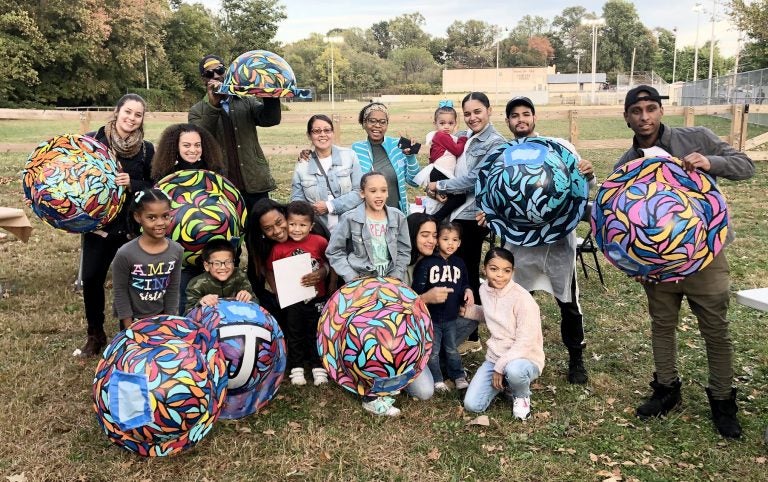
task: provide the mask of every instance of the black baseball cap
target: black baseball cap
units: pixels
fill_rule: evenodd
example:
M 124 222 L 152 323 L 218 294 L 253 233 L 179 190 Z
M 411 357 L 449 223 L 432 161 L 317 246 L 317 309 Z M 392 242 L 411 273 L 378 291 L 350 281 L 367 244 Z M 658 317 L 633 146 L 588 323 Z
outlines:
M 629 107 L 641 100 L 656 101 L 661 107 L 662 103 L 662 99 L 669 99 L 669 96 L 661 96 L 655 88 L 647 85 L 640 85 L 628 91 L 625 99 L 624 110 L 626 113 Z
M 527 97 L 523 96 L 518 96 L 513 98 L 507 103 L 506 108 L 506 117 L 510 117 L 509 116 L 514 108 L 519 105 L 523 105 L 529 107 L 535 116 L 535 109 L 534 105 L 531 100 Z

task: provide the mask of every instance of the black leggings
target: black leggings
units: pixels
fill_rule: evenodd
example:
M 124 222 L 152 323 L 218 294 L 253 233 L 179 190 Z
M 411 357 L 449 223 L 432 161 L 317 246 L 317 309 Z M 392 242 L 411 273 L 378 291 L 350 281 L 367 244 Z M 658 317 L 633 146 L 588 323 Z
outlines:
M 465 203 L 467 196 L 465 192 L 460 194 L 447 194 L 447 200 L 442 205 L 439 210 L 432 215 L 438 222 L 438 223 L 448 216 L 455 210 Z M 430 182 L 435 182 L 448 179 L 448 177 L 441 171 L 434 167 L 430 173 Z
M 82 250 L 82 273 L 83 295 L 88 335 L 103 334 L 105 318 L 105 294 L 104 285 L 108 271 L 118 249 L 129 240 L 124 237 L 103 237 L 93 233 L 85 233 L 83 237 Z

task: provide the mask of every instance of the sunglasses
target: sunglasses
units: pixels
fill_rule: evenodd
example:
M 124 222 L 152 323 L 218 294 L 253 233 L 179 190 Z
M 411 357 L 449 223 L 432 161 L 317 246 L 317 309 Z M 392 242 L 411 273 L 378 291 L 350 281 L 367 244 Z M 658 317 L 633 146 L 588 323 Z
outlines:
M 314 128 L 309 132 L 314 135 L 318 135 L 322 134 L 329 135 L 333 133 L 333 129 L 329 128 Z
M 202 74 L 203 77 L 210 79 L 214 78 L 215 75 L 222 75 L 225 73 L 226 69 L 223 65 L 220 65 L 215 68 L 209 70 L 205 70 Z

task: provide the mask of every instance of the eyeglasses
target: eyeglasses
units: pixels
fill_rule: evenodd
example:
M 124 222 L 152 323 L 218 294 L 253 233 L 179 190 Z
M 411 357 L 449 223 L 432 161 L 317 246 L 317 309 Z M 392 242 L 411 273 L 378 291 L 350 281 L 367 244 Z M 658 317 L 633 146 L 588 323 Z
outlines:
M 326 134 L 324 135 L 329 135 L 333 133 L 333 129 L 329 128 L 322 128 L 324 129 L 319 128 L 315 128 L 310 130 L 311 134 L 315 135 Z
M 214 261 L 205 262 L 215 268 L 223 268 L 221 267 L 227 268 L 231 267 L 235 264 L 233 260 L 229 260 L 223 261 L 214 260 Z
M 216 75 L 222 75 L 224 74 L 226 69 L 223 65 L 220 65 L 213 69 L 205 70 L 202 74 L 202 76 L 206 78 L 211 79 Z
M 387 125 L 389 120 L 385 119 L 374 119 L 368 118 L 367 120 L 366 118 L 366 123 L 370 126 L 378 126 L 382 127 Z

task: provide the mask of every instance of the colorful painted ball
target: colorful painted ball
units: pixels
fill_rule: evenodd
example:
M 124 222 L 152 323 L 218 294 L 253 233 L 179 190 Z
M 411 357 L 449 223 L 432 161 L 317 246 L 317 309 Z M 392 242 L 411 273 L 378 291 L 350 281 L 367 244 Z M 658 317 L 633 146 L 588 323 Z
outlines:
M 232 183 L 220 175 L 204 170 L 182 170 L 166 176 L 158 183 L 158 187 L 166 193 L 171 200 L 171 213 L 172 219 L 168 229 L 168 235 L 174 240 L 180 243 L 184 249 L 183 262 L 184 266 L 195 266 L 205 245 L 213 239 L 226 239 L 238 247 L 245 229 L 246 215 L 245 203 L 242 196 Z
M 283 378 L 287 361 L 285 338 L 281 329 L 274 317 L 256 303 L 248 303 L 225 299 L 220 299 L 215 307 L 199 307 L 192 310 L 187 316 L 194 320 L 199 320 L 213 316 L 218 319 L 220 347 L 227 361 L 229 379 L 227 396 L 220 417 L 227 419 L 235 419 L 245 417 L 262 409 L 275 395 Z
M 296 88 L 296 79 L 293 71 L 289 64 L 281 57 L 275 53 L 263 50 L 253 50 L 244 53 L 237 57 L 228 68 L 225 75 L 218 93 L 230 95 L 268 97 L 292 97 L 296 96 L 304 98 L 312 97 L 309 91 Z
M 95 139 L 84 135 L 60 135 L 40 144 L 28 157 L 22 176 L 22 185 L 25 197 L 32 202 L 32 208 L 36 215 L 53 227 L 75 233 L 90 232 L 101 228 L 113 220 L 120 210 L 124 199 L 124 188 L 116 184 L 118 169 L 117 162 L 107 147 Z
M 432 323 L 426 305 L 410 287 L 395 278 L 372 277 L 352 281 L 335 292 L 325 305 L 318 326 L 318 350 L 324 366 L 332 379 L 344 388 L 360 395 L 388 395 L 402 389 L 410 383 L 425 369 L 432 347 Z
M 164 456 L 177 453 L 193 446 L 209 433 L 223 406 L 227 383 L 226 363 L 218 345 L 215 324 L 204 325 L 186 318 L 162 315 L 137 321 L 128 329 L 118 334 L 108 346 L 97 367 L 92 389 L 93 400 L 98 422 L 111 441 L 117 445 L 143 456 Z
M 592 214 L 592 226 L 596 242 L 611 263 L 631 276 L 643 276 L 658 282 L 676 281 L 691 275 L 706 267 L 723 248 L 728 230 L 728 214 L 726 202 L 712 178 L 702 171 L 687 172 L 677 158 L 649 157 L 635 160 L 621 166 L 609 176 L 598 191 Z
M 517 246 L 535 246 L 552 243 L 564 237 L 574 230 L 583 215 L 587 204 L 589 189 L 586 178 L 578 171 L 578 156 L 556 139 L 537 137 L 513 139 L 488 157 L 486 168 L 480 170 L 476 186 L 477 200 L 481 210 L 485 212 L 488 227 L 505 241 Z

